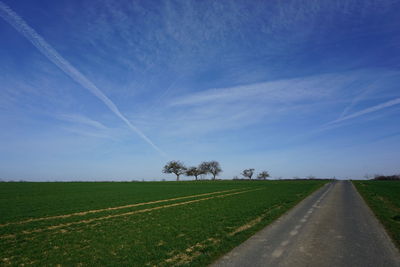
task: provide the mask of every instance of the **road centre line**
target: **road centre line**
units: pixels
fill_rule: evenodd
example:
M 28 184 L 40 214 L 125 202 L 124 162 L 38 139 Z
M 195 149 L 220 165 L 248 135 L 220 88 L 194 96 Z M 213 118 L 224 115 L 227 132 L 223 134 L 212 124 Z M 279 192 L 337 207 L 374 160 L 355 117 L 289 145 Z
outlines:
M 281 243 L 279 247 L 274 250 L 271 255 L 276 258 L 280 257 L 283 253 L 285 250 L 285 246 L 290 243 L 290 238 L 298 234 L 298 231 L 301 227 L 303 225 L 301 224 L 306 222 L 308 218 L 312 213 L 317 202 L 318 204 L 325 196 L 329 191 L 331 187 L 331 185 L 329 185 L 329 186 L 326 190 L 318 199 L 307 212 L 300 221 L 300 223 L 295 226 L 293 230 L 289 232 L 289 238 Z

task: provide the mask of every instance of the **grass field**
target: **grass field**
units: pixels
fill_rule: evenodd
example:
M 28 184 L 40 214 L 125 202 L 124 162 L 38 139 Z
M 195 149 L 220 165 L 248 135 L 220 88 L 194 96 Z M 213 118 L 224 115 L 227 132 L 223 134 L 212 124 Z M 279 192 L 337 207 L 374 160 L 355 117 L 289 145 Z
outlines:
M 325 183 L 321 181 L 200 181 L 198 182 L 178 182 L 74 183 L 0 183 L 0 265 L 60 265 L 169 266 L 198 266 L 207 264 L 243 241 L 252 234 L 278 217 L 305 197 Z
M 392 238 L 398 247 L 400 248 L 400 181 L 353 181 L 356 187 L 368 204 L 375 214 L 379 219 L 385 227 L 389 234 Z

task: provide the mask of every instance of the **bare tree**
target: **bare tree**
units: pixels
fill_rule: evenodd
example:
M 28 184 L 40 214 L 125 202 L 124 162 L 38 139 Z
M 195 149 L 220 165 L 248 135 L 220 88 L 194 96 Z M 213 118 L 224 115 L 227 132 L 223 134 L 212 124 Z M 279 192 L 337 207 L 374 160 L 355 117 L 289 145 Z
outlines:
M 217 175 L 222 172 L 222 170 L 218 161 L 211 161 L 207 162 L 202 162 L 199 167 L 200 170 L 205 174 L 209 173 L 213 175 L 213 178 L 211 179 L 215 180 Z
M 202 162 L 199 166 L 199 168 L 202 173 L 202 174 L 207 175 L 209 172 L 209 166 L 208 162 Z
M 259 179 L 267 180 L 265 179 L 268 178 L 270 176 L 268 172 L 267 171 L 263 171 L 259 173 L 257 177 Z
M 219 162 L 215 161 L 210 161 L 209 164 L 210 173 L 213 175 L 213 179 L 214 181 L 216 177 L 220 172 L 221 174 L 222 170 L 220 166 Z
M 163 169 L 163 173 L 174 173 L 177 177 L 177 181 L 179 181 L 179 177 L 180 175 L 185 173 L 186 169 L 186 168 L 182 162 L 178 161 L 170 161 L 165 165 Z
M 198 181 L 198 176 L 202 174 L 204 174 L 204 170 L 203 172 L 200 167 L 189 167 L 186 171 L 186 175 L 189 176 L 194 176 L 196 181 L 197 179 Z
M 243 170 L 242 174 L 243 176 L 248 178 L 251 179 L 254 173 L 254 169 L 252 168 L 248 169 Z

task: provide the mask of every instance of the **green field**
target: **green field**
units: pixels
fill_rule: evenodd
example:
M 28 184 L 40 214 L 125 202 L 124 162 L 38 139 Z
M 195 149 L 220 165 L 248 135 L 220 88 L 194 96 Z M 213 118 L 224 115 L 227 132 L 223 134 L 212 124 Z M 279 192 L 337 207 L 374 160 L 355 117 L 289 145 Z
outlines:
M 356 187 L 368 204 L 375 214 L 379 219 L 385 227 L 387 231 L 394 241 L 400 249 L 400 181 L 353 181 Z
M 198 182 L 144 182 L 86 183 L 82 182 L 70 183 L 0 183 L 0 265 L 59 265 L 169 266 L 174 265 L 185 266 L 198 266 L 208 264 L 246 239 L 258 230 L 278 217 L 305 197 L 325 183 L 321 181 L 200 181 Z

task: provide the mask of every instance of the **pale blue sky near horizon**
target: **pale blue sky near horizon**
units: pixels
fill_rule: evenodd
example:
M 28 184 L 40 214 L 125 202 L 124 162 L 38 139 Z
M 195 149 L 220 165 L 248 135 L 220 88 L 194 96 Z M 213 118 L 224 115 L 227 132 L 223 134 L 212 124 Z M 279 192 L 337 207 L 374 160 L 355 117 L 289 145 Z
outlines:
M 232 1 L 98 1 L 0 0 L 0 179 L 38 181 L 67 180 L 143 180 L 175 179 L 174 175 L 161 174 L 162 167 L 169 160 L 179 160 L 191 167 L 208 160 L 219 160 L 223 170 L 220 178 L 238 177 L 244 168 L 269 171 L 272 178 L 314 177 L 363 178 L 365 174 L 400 174 L 400 1 L 382 0 Z

